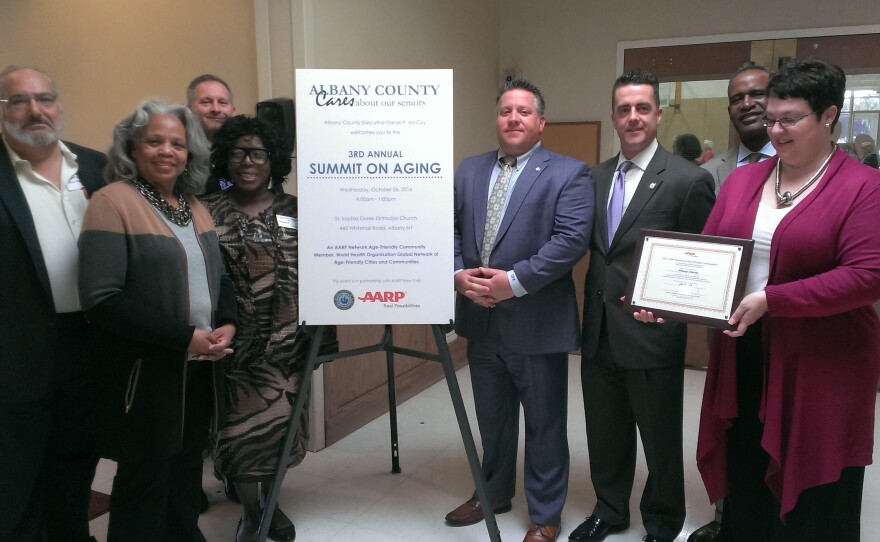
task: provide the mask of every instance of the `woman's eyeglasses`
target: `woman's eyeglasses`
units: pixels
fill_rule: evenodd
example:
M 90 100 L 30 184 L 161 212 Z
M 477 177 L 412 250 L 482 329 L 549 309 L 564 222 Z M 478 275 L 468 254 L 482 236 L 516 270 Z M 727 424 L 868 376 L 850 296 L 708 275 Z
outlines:
M 229 154 L 229 163 L 240 163 L 244 161 L 245 157 L 249 157 L 252 163 L 256 165 L 261 165 L 266 163 L 269 157 L 269 153 L 266 149 L 252 148 L 244 148 L 234 147 Z
M 762 123 L 765 128 L 772 128 L 777 122 L 780 126 L 788 128 L 793 126 L 803 119 L 815 113 L 816 112 L 810 112 L 800 117 L 792 118 L 789 117 L 777 119 L 771 119 L 765 116 L 762 120 Z

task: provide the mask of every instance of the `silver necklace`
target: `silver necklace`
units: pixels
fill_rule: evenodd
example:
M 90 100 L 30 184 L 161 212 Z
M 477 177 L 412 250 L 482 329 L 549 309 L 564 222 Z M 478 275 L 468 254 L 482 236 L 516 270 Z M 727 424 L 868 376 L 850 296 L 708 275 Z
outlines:
M 144 197 L 152 206 L 162 213 L 173 223 L 181 227 L 187 226 L 192 218 L 192 213 L 190 207 L 184 198 L 179 194 L 177 194 L 179 208 L 174 208 L 170 205 L 156 188 L 144 181 L 139 177 L 131 181 L 133 185 Z
M 837 144 L 834 143 L 830 152 L 816 172 L 793 193 L 787 190 L 784 194 L 780 192 L 780 178 L 782 166 L 781 160 L 777 165 L 775 179 L 775 191 L 777 202 L 777 207 L 786 207 L 791 205 L 794 199 L 800 195 L 816 181 L 820 178 L 822 174 L 828 165 L 837 148 Z

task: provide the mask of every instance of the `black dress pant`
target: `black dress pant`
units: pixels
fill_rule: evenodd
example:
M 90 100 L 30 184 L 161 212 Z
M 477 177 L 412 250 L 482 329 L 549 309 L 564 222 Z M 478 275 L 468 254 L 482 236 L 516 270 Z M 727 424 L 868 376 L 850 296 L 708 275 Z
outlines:
M 592 514 L 605 521 L 617 524 L 630 520 L 630 499 L 633 487 L 637 460 L 637 437 L 641 437 L 648 473 L 639 505 L 645 530 L 653 536 L 675 539 L 681 531 L 686 514 L 684 484 L 682 421 L 683 413 L 683 364 L 651 369 L 632 369 L 623 367 L 613 355 L 606 326 L 603 322 L 595 358 L 582 357 L 581 376 L 591 480 L 598 500 Z
M 45 399 L 24 403 L 0 403 L 0 542 L 85 542 L 89 537 L 87 514 L 92 482 L 98 460 L 94 447 L 94 423 L 89 401 L 91 394 L 87 374 L 91 340 L 88 327 L 81 313 L 58 316 L 57 327 L 57 349 L 51 377 L 50 395 Z
M 172 455 L 165 457 L 152 457 L 139 461 L 119 461 L 112 488 L 108 542 L 206 542 L 198 526 L 198 518 L 201 506 L 202 484 L 202 452 L 206 447 L 211 415 L 211 378 L 209 362 L 192 361 L 190 365 L 186 388 L 182 449 Z
M 845 468 L 838 481 L 805 490 L 800 495 L 794 509 L 787 514 L 784 523 L 779 519 L 780 507 L 764 481 L 770 457 L 761 446 L 763 426 L 758 417 L 763 386 L 764 363 L 760 321 L 749 327 L 745 335 L 737 339 L 737 375 L 738 417 L 728 431 L 727 495 L 723 511 L 722 542 L 809 542 L 814 541 L 859 542 L 862 491 L 864 476 L 864 467 Z

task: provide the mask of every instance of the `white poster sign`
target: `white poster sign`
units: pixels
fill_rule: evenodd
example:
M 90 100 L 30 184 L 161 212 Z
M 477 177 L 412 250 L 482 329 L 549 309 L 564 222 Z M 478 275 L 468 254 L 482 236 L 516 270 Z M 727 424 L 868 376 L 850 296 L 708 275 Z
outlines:
M 296 110 L 299 235 L 299 320 L 310 325 L 351 324 L 441 324 L 453 319 L 453 70 L 302 70 L 297 70 Z

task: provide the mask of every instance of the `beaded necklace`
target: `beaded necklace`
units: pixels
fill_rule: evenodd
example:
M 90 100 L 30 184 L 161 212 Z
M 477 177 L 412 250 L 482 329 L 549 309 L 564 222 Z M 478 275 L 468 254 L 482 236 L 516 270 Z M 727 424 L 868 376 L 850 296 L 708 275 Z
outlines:
M 189 205 L 181 195 L 177 194 L 179 207 L 175 208 L 170 205 L 156 188 L 139 177 L 130 182 L 152 206 L 167 217 L 173 223 L 179 226 L 183 227 L 188 225 L 192 218 L 192 213 Z

